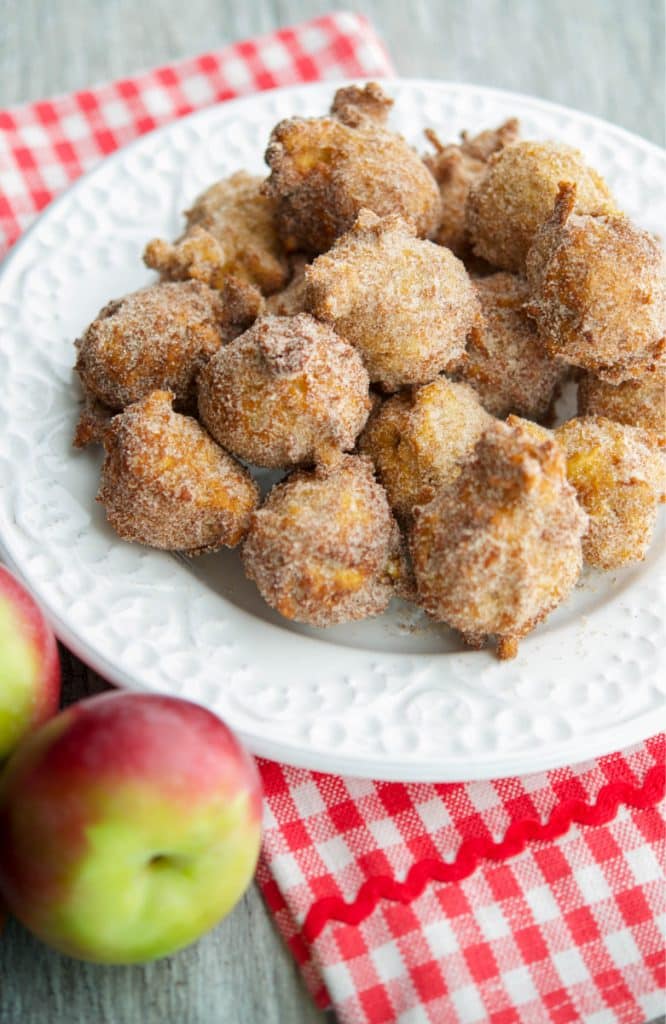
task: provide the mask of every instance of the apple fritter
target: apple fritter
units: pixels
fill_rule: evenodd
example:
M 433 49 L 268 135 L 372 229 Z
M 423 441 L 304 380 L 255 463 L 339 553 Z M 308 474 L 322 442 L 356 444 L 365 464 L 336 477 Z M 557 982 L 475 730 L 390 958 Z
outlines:
M 258 504 L 258 489 L 248 472 L 217 444 L 193 418 L 172 411 L 173 392 L 155 390 L 113 418 L 104 434 L 105 457 L 97 500 L 104 505 L 109 523 L 122 539 L 168 550 L 179 550 L 194 554 L 237 545 L 249 528 L 251 514 Z
M 435 149 L 435 153 L 424 156 L 424 162 L 434 177 L 439 187 L 442 208 L 438 227 L 432 236 L 432 240 L 451 249 L 460 259 L 470 255 L 470 242 L 465 223 L 465 203 L 471 186 L 482 174 L 491 155 L 519 138 L 519 123 L 516 118 L 511 118 L 495 129 L 486 130 L 470 138 L 466 132 L 461 133 L 461 142 L 456 144 L 442 144 L 433 129 L 424 133 Z
M 564 144 L 552 142 L 518 141 L 501 149 L 489 158 L 485 171 L 471 186 L 466 203 L 466 225 L 475 253 L 496 267 L 518 273 L 524 272 L 527 253 L 537 230 L 549 216 L 561 181 L 572 182 L 577 185 L 577 212 L 599 214 L 613 212 L 615 205 L 609 189 L 599 174 L 585 163 L 583 156 L 578 150 Z
M 481 304 L 483 322 L 457 364 L 448 370 L 454 379 L 466 382 L 474 388 L 485 408 L 495 416 L 503 419 L 510 413 L 541 421 L 549 412 L 566 371 L 565 366 L 549 356 L 539 338 L 535 326 L 523 309 L 529 293 L 525 281 L 516 275 L 500 272 L 474 280 L 474 285 Z
M 117 411 L 157 389 L 173 390 L 177 406 L 186 409 L 192 405 L 195 397 L 195 378 L 199 371 L 225 341 L 235 336 L 256 317 L 260 297 L 254 289 L 237 288 L 232 283 L 220 294 L 197 281 L 154 284 L 107 304 L 88 327 L 78 342 L 76 368 L 86 393 L 110 409 Z
M 360 89 L 345 89 L 335 94 L 331 115 L 319 118 L 292 118 L 282 121 L 273 129 L 265 157 L 271 172 L 265 185 L 265 193 L 276 203 L 276 221 L 280 237 L 287 250 L 302 250 L 310 254 L 322 253 L 329 249 L 337 237 L 350 229 L 361 209 L 369 209 L 381 216 L 397 214 L 412 222 L 418 235 L 427 236 L 436 228 L 440 212 L 439 193 L 434 179 L 417 154 L 401 136 L 383 128 L 383 118 L 390 103 L 375 83 Z
M 264 599 L 285 617 L 317 626 L 327 626 L 377 615 L 384 611 L 405 571 L 399 529 L 391 513 L 384 490 L 374 479 L 371 461 L 362 456 L 344 456 L 335 467 L 296 472 L 274 487 L 261 508 L 254 514 L 250 531 L 243 546 L 242 557 L 247 576 L 255 581 Z
M 222 288 L 229 276 L 257 287 L 266 295 L 279 290 L 288 279 L 288 265 L 275 228 L 273 203 L 262 191 L 263 179 L 240 171 L 211 186 L 197 198 L 186 214 L 187 225 L 183 234 L 173 243 L 155 238 L 146 245 L 144 260 L 148 266 L 160 272 L 163 278 L 174 280 L 199 280 L 214 288 Z
M 655 375 L 651 377 L 627 381 L 617 385 L 600 380 L 590 373 L 584 373 L 579 381 L 578 390 L 578 412 L 580 416 L 599 416 L 632 426 L 642 428 L 659 443 L 666 444 L 666 376 Z
M 364 209 L 350 232 L 340 238 L 329 252 L 318 257 L 306 271 L 306 302 L 315 316 L 330 323 L 340 335 L 356 346 L 362 356 L 372 381 L 391 393 L 406 385 L 428 383 L 464 352 L 468 336 L 480 323 L 480 306 L 472 283 L 462 263 L 446 248 L 416 237 L 412 228 L 398 216 L 381 218 Z
M 589 516 L 589 528 L 583 540 L 583 554 L 587 563 L 607 570 L 644 558 L 650 543 L 656 520 L 658 503 L 666 498 L 666 452 L 655 449 L 644 431 L 599 416 L 570 419 L 555 431 L 556 438 L 566 454 L 568 479 L 576 490 L 579 502 Z
M 527 274 L 531 296 L 525 309 L 536 321 L 539 334 L 550 354 L 589 371 L 612 384 L 653 374 L 666 375 L 666 255 L 652 235 L 636 227 L 623 214 L 593 215 L 576 213 L 577 187 L 563 183 L 558 193 L 552 214 L 536 235 L 527 260 Z
M 305 313 L 290 317 L 266 316 L 257 321 L 252 328 L 220 350 L 200 374 L 198 385 L 200 419 L 216 440 L 234 454 L 257 466 L 280 468 L 295 465 L 334 461 L 342 450 L 353 448 L 357 436 L 366 422 L 370 407 L 368 376 L 358 353 L 329 327 Z
M 380 481 L 386 490 L 394 514 L 402 521 L 408 521 L 417 507 L 430 501 L 440 488 L 452 482 L 459 473 L 465 459 L 471 456 L 477 441 L 494 419 L 482 406 L 475 392 L 465 384 L 453 383 L 441 376 L 431 383 L 394 396 L 383 402 L 370 419 L 359 440 L 359 449 L 372 458 Z
M 474 456 L 466 462 L 456 480 L 418 511 L 410 540 L 419 603 L 435 618 L 460 631 L 468 644 L 480 647 L 488 636 L 497 636 L 499 658 L 515 657 L 519 641 L 564 600 L 577 580 L 582 566 L 581 538 L 588 520 L 577 501 L 573 487 L 567 482 L 565 462 L 561 449 L 551 438 L 538 436 L 514 420 L 513 425 L 496 422 L 487 430 L 477 444 Z

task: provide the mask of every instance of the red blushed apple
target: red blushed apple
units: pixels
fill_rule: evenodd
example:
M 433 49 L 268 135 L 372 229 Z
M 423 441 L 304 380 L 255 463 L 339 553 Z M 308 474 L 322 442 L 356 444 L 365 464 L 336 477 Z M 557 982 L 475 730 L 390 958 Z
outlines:
M 206 709 L 187 701 L 161 695 L 113 692 L 72 705 L 26 739 L 10 760 L 0 782 L 0 892 L 11 911 L 33 932 L 51 946 L 82 959 L 112 963 L 139 962 L 163 956 L 189 944 L 217 923 L 239 900 L 253 876 L 259 851 L 261 827 L 261 785 L 255 764 L 224 723 Z
M 14 749 L 21 737 L 53 715 L 58 710 L 60 694 L 60 667 L 55 637 L 37 604 L 23 587 L 7 569 L 0 565 L 0 762 Z

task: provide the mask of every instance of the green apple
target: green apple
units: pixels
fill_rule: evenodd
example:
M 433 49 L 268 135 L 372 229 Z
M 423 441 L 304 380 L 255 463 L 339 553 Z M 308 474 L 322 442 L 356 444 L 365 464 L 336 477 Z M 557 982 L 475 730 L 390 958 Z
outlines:
M 0 891 L 11 911 L 33 932 L 51 946 L 78 958 L 111 963 L 133 963 L 164 956 L 196 940 L 228 913 L 245 891 L 255 871 L 261 832 L 261 785 L 255 764 L 223 722 L 206 709 L 190 702 L 162 695 L 116 692 L 86 700 L 65 710 L 28 738 L 11 758 L 0 782 Z
M 13 575 L 0 565 L 0 762 L 11 752 L 25 734 L 57 712 L 60 696 L 60 667 L 55 637 L 37 604 Z

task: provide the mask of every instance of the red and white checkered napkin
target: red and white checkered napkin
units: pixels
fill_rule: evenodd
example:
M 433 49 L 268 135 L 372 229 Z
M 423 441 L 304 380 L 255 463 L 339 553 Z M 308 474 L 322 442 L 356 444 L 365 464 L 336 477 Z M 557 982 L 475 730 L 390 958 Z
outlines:
M 265 762 L 261 765 L 266 792 L 266 834 L 258 880 L 318 1002 L 335 1004 L 341 1021 L 352 1024 L 437 1022 L 639 1024 L 663 1010 L 663 959 L 657 919 L 666 917 L 663 871 L 664 829 L 657 802 L 664 794 L 665 738 L 660 737 L 632 750 L 574 768 L 521 779 L 444 786 L 387 784 L 321 775 Z M 388 56 L 370 24 L 358 15 L 339 13 L 107 85 L 0 112 L 0 255 L 54 195 L 100 158 L 144 132 L 199 107 L 259 89 L 324 78 L 383 76 L 393 72 Z
M 569 768 L 520 778 L 446 785 L 384 783 L 325 775 L 261 761 L 265 792 L 265 835 L 258 881 L 319 1005 L 333 1004 L 342 1024 L 543 1024 L 641 1024 L 664 1010 L 664 927 L 666 920 L 664 817 L 666 738 L 662 735 L 626 751 Z
M 158 126 L 202 107 L 260 90 L 303 82 L 354 77 L 384 77 L 393 73 L 391 62 L 376 32 L 363 16 L 341 11 L 206 54 L 97 87 L 0 111 L 0 257 L 38 213 L 68 184 L 110 152 Z

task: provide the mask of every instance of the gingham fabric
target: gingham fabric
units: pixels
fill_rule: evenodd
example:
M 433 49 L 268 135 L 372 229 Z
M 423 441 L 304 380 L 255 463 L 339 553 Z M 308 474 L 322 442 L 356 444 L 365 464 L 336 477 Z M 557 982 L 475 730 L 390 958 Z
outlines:
M 626 751 L 564 769 L 519 778 L 446 785 L 384 783 L 331 776 L 260 761 L 266 794 L 264 843 L 258 881 L 319 1005 L 334 1004 L 342 1024 L 483 1024 L 641 1024 L 666 1009 L 664 983 L 666 908 L 664 811 L 666 740 L 661 735 Z
M 392 74 L 392 66 L 381 41 L 365 17 L 343 12 L 314 20 L 122 80 L 50 99 L 0 111 L 0 257 L 41 209 L 68 184 L 110 152 L 158 126 L 210 104 L 260 90 L 308 81 L 372 76 L 383 77 Z
M 664 1010 L 663 928 L 666 917 L 664 874 L 664 736 L 630 750 L 577 767 L 523 778 L 455 785 L 389 784 L 323 775 L 261 761 L 265 792 L 265 837 L 258 877 L 267 901 L 319 1005 L 334 1004 L 342 1024 L 449 1024 L 483 1022 L 494 1024 L 640 1024 Z M 104 86 L 0 112 L 0 254 L 62 188 L 106 154 L 152 128 L 205 105 L 262 88 L 324 78 L 389 75 L 393 69 L 372 26 L 359 16 L 342 12 Z

